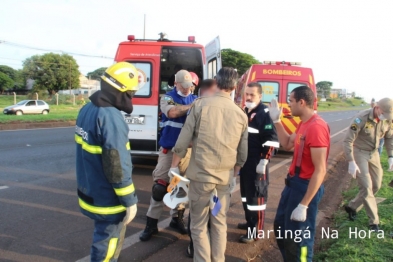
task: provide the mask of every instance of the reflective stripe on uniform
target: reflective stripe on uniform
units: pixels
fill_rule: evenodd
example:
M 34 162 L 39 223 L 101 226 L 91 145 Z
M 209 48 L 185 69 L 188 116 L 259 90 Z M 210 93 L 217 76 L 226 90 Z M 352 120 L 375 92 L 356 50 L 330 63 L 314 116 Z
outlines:
M 248 133 L 259 133 L 259 130 L 251 127 L 248 127 Z
M 242 202 L 246 202 L 246 197 L 243 197 L 241 198 Z
M 82 147 L 82 149 L 92 154 L 102 154 L 102 148 L 103 147 L 90 145 L 82 139 L 83 138 L 75 134 L 75 139 L 76 143 L 80 144 Z
M 104 260 L 104 262 L 109 262 L 113 257 L 116 250 L 118 239 L 119 238 L 111 238 L 108 245 L 108 249 L 107 254 Z
M 178 128 L 182 128 L 183 126 L 183 124 L 181 123 L 176 122 L 172 121 L 168 121 L 170 120 L 166 121 L 163 123 L 164 128 L 165 126 L 169 126 Z
M 126 207 L 122 206 L 122 205 L 110 207 L 98 207 L 90 205 L 85 202 L 81 199 L 79 197 L 79 204 L 81 208 L 87 211 L 95 214 L 104 215 L 108 215 L 117 214 L 126 211 Z
M 264 205 L 247 205 L 247 209 L 251 211 L 265 210 L 266 208 L 266 204 L 262 204 Z
M 134 185 L 132 184 L 128 186 L 123 188 L 114 188 L 114 190 L 117 196 L 123 196 L 133 193 L 135 190 Z
M 92 154 L 102 154 L 102 148 L 103 147 L 90 145 L 82 139 L 83 138 L 75 134 L 75 139 L 76 143 L 80 144 L 82 147 L 82 149 Z M 126 144 L 126 149 L 129 150 L 131 149 L 130 144 L 128 141 Z
M 308 251 L 307 246 L 303 246 L 302 248 L 301 246 L 300 255 L 300 262 L 307 262 L 307 253 Z

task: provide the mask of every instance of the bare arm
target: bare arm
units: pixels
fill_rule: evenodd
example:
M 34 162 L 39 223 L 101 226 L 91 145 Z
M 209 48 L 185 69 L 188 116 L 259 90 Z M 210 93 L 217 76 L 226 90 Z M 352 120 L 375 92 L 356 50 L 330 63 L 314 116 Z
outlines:
M 324 180 L 326 173 L 326 160 L 327 148 L 325 147 L 311 147 L 311 156 L 313 164 L 315 168 L 314 172 L 311 178 L 305 195 L 300 203 L 301 204 L 307 206 L 308 206 L 311 201 L 317 192 Z
M 167 116 L 170 118 L 177 118 L 185 115 L 192 106 L 192 104 L 188 105 L 177 105 L 172 107 L 168 112 Z
M 276 129 L 279 141 L 284 150 L 291 150 L 294 148 L 294 144 L 296 136 L 296 133 L 289 135 L 284 128 L 281 122 L 279 122 L 274 124 Z

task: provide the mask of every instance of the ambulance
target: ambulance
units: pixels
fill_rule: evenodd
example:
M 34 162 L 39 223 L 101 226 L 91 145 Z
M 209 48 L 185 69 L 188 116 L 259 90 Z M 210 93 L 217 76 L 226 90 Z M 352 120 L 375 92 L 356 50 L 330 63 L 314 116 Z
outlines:
M 166 38 L 164 33 L 160 33 L 159 39 L 152 40 L 146 39 L 136 39 L 134 35 L 129 35 L 128 40 L 119 44 L 115 58 L 115 62 L 125 61 L 134 64 L 138 71 L 139 90 L 135 94 L 133 101 L 134 108 L 132 114 L 124 114 L 124 117 L 129 127 L 129 138 L 131 146 L 131 154 L 136 155 L 158 155 L 161 124 L 160 97 L 172 89 L 168 82 L 175 73 L 175 67 L 177 68 L 181 65 L 182 69 L 194 72 L 198 75 L 199 79 L 213 78 L 221 67 L 221 57 L 220 40 L 218 36 L 205 46 L 196 43 L 194 36 L 189 36 L 187 41 L 180 41 L 170 40 Z
M 245 102 L 244 90 L 248 83 L 253 82 L 257 82 L 262 85 L 263 94 L 262 95 L 262 102 L 268 105 L 273 98 L 277 100 L 279 104 L 283 109 L 281 120 L 286 131 L 290 134 L 294 133 L 300 121 L 300 117 L 294 117 L 291 113 L 288 103 L 289 96 L 293 89 L 299 86 L 305 85 L 311 88 L 316 96 L 317 94 L 312 68 L 301 67 L 299 62 L 292 62 L 264 61 L 263 64 L 256 64 L 251 66 L 240 78 L 236 90 L 235 101 L 240 107 L 244 108 Z M 317 111 L 317 102 L 315 99 L 314 106 L 314 110 Z

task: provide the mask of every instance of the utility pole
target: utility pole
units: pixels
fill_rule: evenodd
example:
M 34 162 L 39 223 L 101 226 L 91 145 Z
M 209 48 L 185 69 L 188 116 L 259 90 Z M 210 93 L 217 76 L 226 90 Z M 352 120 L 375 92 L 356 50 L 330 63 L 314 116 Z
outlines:
M 146 22 L 146 14 L 144 14 L 144 37 L 143 35 L 144 39 L 146 39 L 145 36 Z

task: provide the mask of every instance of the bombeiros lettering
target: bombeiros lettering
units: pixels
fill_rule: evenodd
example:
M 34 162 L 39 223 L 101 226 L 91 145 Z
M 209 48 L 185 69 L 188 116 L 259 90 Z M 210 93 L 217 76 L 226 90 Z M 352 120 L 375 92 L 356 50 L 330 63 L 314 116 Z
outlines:
M 283 70 L 267 69 L 263 69 L 263 74 L 272 75 L 279 75 L 296 76 L 301 76 L 301 71 L 289 70 Z
M 88 141 L 88 134 L 87 132 L 83 130 L 83 128 L 76 126 L 75 128 L 75 132 L 83 138 L 81 139 Z

